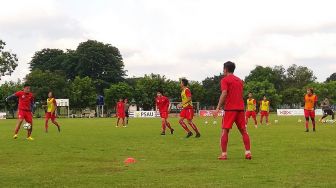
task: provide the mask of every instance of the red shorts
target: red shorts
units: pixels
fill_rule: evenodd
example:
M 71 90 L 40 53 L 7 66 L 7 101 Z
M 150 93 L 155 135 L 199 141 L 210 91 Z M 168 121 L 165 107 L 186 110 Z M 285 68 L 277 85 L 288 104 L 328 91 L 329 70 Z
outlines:
M 53 122 L 56 118 L 56 114 L 55 113 L 47 112 L 46 111 L 45 118 L 47 120 L 51 119 Z
M 254 118 L 256 118 L 256 112 L 254 111 L 246 111 L 246 117 L 249 118 L 252 116 Z
M 304 113 L 305 118 L 310 118 L 308 117 L 315 118 L 315 111 L 313 110 L 306 110 L 305 108 Z
M 184 108 L 180 113 L 180 117 L 183 118 L 187 119 L 188 120 L 192 120 L 194 116 L 194 112 L 193 108 Z
M 160 117 L 166 119 L 168 118 L 168 112 L 167 111 L 163 111 L 161 112 L 160 110 Z
M 262 111 L 260 112 L 261 116 L 269 116 L 269 112 L 267 111 Z
M 32 124 L 32 120 L 33 116 L 31 111 L 28 111 L 18 110 L 18 117 L 19 119 L 23 119 L 28 123 Z
M 120 118 L 124 119 L 126 115 L 125 112 L 119 112 L 121 113 L 117 113 L 117 117 Z
M 242 129 L 246 128 L 245 117 L 245 112 L 243 111 L 225 111 L 224 118 L 223 116 L 222 123 L 222 129 L 231 129 L 234 122 L 237 125 L 238 129 Z

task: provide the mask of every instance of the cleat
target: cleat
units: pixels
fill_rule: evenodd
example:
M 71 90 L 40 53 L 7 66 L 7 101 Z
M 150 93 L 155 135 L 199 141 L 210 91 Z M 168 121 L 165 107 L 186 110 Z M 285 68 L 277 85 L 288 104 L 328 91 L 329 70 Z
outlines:
M 165 132 L 162 132 L 161 135 L 165 135 Z
M 174 131 L 174 129 L 172 129 L 170 130 L 172 135 L 173 135 Z
M 218 160 L 227 160 L 227 155 L 222 155 L 218 157 Z
M 114 126 L 117 128 L 119 128 L 119 126 Z
M 246 155 L 245 153 L 245 159 L 250 160 L 252 159 L 251 153 L 247 153 Z
M 56 127 L 58 128 L 58 132 L 61 132 L 60 126 Z
M 195 139 L 196 138 L 197 138 L 201 137 L 201 134 L 200 133 L 196 133 Z
M 192 132 L 189 132 L 186 137 L 187 138 L 191 137 L 193 134 Z
M 313 128 L 313 132 L 316 132 L 315 128 Z
M 255 128 L 258 128 L 257 124 L 256 126 L 255 124 Z
M 31 141 L 35 140 L 31 137 L 27 137 L 26 139 L 30 141 Z
M 305 132 L 309 132 L 309 128 L 308 130 L 307 128 Z
M 18 137 L 18 135 L 16 133 L 13 137 L 13 139 L 17 139 Z
M 123 126 L 123 128 L 126 128 L 128 126 Z

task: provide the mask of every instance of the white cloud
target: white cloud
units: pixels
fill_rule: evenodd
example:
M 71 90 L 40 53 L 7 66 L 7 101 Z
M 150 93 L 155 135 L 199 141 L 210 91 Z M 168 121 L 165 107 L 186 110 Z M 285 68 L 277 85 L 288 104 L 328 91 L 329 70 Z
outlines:
M 236 61 L 238 66 L 237 74 L 242 77 L 246 76 L 255 65 L 288 65 L 296 63 L 312 68 L 321 82 L 335 71 L 336 17 L 333 13 L 336 2 L 330 0 L 324 1 L 295 1 L 285 0 L 281 1 L 269 0 L 246 1 L 240 0 L 233 1 L 223 0 L 137 0 L 109 1 L 105 0 L 91 1 L 86 0 L 82 1 L 76 0 L 68 1 L 62 0 L 0 1 L 6 7 L 4 12 L 0 12 L 0 35 L 21 58 L 19 70 L 10 79 L 18 77 L 22 78 L 27 72 L 27 64 L 32 54 L 36 51 L 46 47 L 61 48 L 75 48 L 78 43 L 89 38 L 112 44 L 119 48 L 124 57 L 125 66 L 130 76 L 140 76 L 146 73 L 157 73 L 164 74 L 173 80 L 185 75 L 191 79 L 200 80 L 220 72 L 225 61 L 230 60 Z M 323 66 L 316 66 L 316 61 L 322 61 Z

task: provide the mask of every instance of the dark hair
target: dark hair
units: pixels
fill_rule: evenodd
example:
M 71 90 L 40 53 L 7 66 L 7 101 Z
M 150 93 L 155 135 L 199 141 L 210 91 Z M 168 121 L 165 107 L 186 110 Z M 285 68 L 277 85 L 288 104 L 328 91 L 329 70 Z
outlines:
M 234 73 L 235 68 L 236 66 L 234 65 L 236 64 L 230 61 L 226 61 L 228 62 L 224 63 L 224 69 L 228 69 L 226 70 L 230 73 Z
M 52 94 L 52 97 L 55 97 L 53 92 L 51 91 L 48 92 Z
M 182 78 L 181 81 L 184 86 L 188 86 L 189 83 L 187 79 L 186 78 Z
M 313 88 L 308 88 L 308 91 L 309 89 L 311 93 L 315 93 L 314 92 Z
M 24 85 L 24 89 L 26 87 L 30 87 L 30 84 L 26 83 Z
M 158 89 L 157 92 L 157 93 L 161 93 L 163 96 L 163 90 L 162 89 Z

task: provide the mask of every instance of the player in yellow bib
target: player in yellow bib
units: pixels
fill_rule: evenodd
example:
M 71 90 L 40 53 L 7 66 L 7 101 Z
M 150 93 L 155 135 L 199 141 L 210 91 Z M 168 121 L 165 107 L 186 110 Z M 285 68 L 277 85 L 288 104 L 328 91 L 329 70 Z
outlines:
M 253 97 L 253 94 L 251 92 L 248 94 L 246 113 L 246 126 L 248 123 L 248 121 L 250 117 L 252 117 L 254 121 L 255 125 L 256 129 L 257 128 L 256 111 L 256 101 Z
M 48 93 L 47 106 L 47 110 L 45 116 L 45 132 L 48 133 L 48 125 L 49 119 L 51 119 L 52 123 L 56 125 L 58 129 L 59 133 L 60 131 L 60 126 L 56 121 L 56 112 L 57 106 L 56 99 L 54 97 L 52 92 L 50 92 Z
M 266 119 L 266 125 L 269 125 L 269 113 L 270 101 L 268 101 L 266 96 L 264 96 L 262 101 L 260 103 L 260 116 L 261 114 L 260 122 L 262 125 L 263 121 L 264 116 Z

